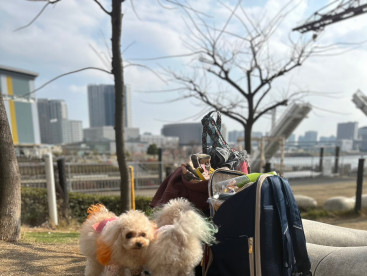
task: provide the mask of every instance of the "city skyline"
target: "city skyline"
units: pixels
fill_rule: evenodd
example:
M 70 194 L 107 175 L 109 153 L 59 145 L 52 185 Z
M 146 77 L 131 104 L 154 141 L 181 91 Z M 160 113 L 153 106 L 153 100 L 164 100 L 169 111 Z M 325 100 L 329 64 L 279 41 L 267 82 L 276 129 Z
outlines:
M 103 12 L 93 3 L 82 1 L 61 2 L 53 8 L 46 9 L 39 19 L 27 28 L 16 32 L 14 30 L 28 23 L 39 11 L 45 3 L 14 0 L 3 3 L 0 8 L 0 32 L 3 42 L 0 46 L 0 58 L 2 65 L 33 71 L 39 75 L 35 81 L 35 88 L 39 87 L 57 75 L 88 66 L 108 68 L 109 64 L 104 57 L 110 54 L 105 45 L 110 35 L 110 22 Z M 311 102 L 314 107 L 310 114 L 295 131 L 298 136 L 308 130 L 317 130 L 320 136 L 336 135 L 337 123 L 359 121 L 359 128 L 367 125 L 367 117 L 352 103 L 352 94 L 359 89 L 366 94 L 367 88 L 367 81 L 362 74 L 367 60 L 367 34 L 363 31 L 367 25 L 367 14 L 328 26 L 319 36 L 320 44 L 326 46 L 334 43 L 334 49 L 330 55 L 320 55 L 312 58 L 299 68 L 276 84 L 274 89 L 281 92 L 290 89 L 310 90 L 314 92 L 302 101 Z M 148 62 L 140 60 L 158 57 L 184 54 L 188 52 L 183 46 L 183 40 L 190 38 L 182 18 L 184 14 L 178 9 L 164 9 L 160 6 L 143 2 L 134 13 L 129 3 L 124 4 L 124 14 L 122 47 L 125 59 L 132 63 L 142 63 L 153 70 L 166 66 L 176 66 L 182 68 L 182 62 L 175 59 L 165 59 Z M 138 66 L 128 66 L 125 72 L 125 83 L 132 85 L 132 126 L 140 128 L 142 133 L 147 132 L 159 134 L 164 124 L 186 122 L 199 122 L 205 113 L 201 112 L 203 106 L 193 100 L 187 99 L 180 102 L 172 101 L 174 96 L 167 93 L 149 93 L 145 92 L 171 88 L 150 71 Z M 62 99 L 69 105 L 69 117 L 74 120 L 82 120 L 84 127 L 89 127 L 87 96 L 87 84 L 113 84 L 112 76 L 92 70 L 68 76 L 53 82 L 35 94 L 37 98 Z M 301 1 L 286 21 L 280 27 L 280 34 L 287 33 L 321 7 L 325 5 L 326 1 Z M 285 2 L 272 0 L 244 5 L 249 15 L 263 14 L 270 15 L 280 9 Z M 226 14 L 223 6 L 211 1 L 200 1 L 200 3 L 193 3 L 194 7 L 216 16 Z M 254 131 L 268 132 L 272 126 L 270 114 L 255 125 Z M 229 130 L 241 130 L 242 126 L 223 115 L 223 122 Z M 283 46 L 282 35 L 274 45 Z M 279 119 L 285 107 L 276 111 Z M 108 1 L 101 2 L 108 7 Z

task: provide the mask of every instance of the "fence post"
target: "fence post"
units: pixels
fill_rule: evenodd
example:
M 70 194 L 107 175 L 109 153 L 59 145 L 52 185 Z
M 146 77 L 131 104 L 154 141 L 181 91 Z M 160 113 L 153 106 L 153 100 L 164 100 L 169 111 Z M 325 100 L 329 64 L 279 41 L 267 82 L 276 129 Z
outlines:
M 45 167 L 46 171 L 47 189 L 48 202 L 49 214 L 51 222 L 55 225 L 58 225 L 58 217 L 57 213 L 56 196 L 55 187 L 54 174 L 53 161 L 52 154 L 48 152 L 45 156 Z
M 264 172 L 266 173 L 271 171 L 271 163 L 269 162 L 267 162 L 264 167 Z
M 131 207 L 134 211 L 136 207 L 135 204 L 135 184 L 134 171 L 134 167 L 130 165 L 131 166 L 128 166 L 130 174 L 130 178 L 131 184 L 130 182 L 131 188 Z
M 70 163 L 67 164 L 68 172 L 68 189 L 71 193 L 73 190 L 72 180 L 71 173 L 71 167 Z
M 320 149 L 320 153 L 319 166 L 319 170 L 322 174 L 323 170 L 323 162 L 324 148 L 322 147 Z
M 336 146 L 335 151 L 335 160 L 334 169 L 334 173 L 337 174 L 339 170 L 339 163 L 340 147 L 338 146 Z
M 65 162 L 64 158 L 59 158 L 57 161 L 58 174 L 59 178 L 59 183 L 62 190 L 63 204 L 63 214 L 66 220 L 68 221 L 69 213 L 69 192 L 68 185 L 66 179 Z
M 357 182 L 356 194 L 355 207 L 355 211 L 356 213 L 360 213 L 361 209 L 362 194 L 363 182 L 364 164 L 364 158 L 360 158 L 358 163 Z

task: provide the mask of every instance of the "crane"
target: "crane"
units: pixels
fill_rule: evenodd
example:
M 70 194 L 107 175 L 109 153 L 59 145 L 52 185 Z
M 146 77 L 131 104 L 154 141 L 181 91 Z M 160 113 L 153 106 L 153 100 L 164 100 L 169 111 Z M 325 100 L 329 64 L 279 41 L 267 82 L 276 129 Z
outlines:
M 307 19 L 305 23 L 299 26 L 292 29 L 292 31 L 298 31 L 304 33 L 310 31 L 320 31 L 326 26 L 355 16 L 360 15 L 367 12 L 367 0 L 352 0 L 346 1 L 342 0 L 340 1 L 333 1 L 324 7 L 314 13 L 311 17 Z M 331 7 L 338 2 L 339 2 L 335 7 Z

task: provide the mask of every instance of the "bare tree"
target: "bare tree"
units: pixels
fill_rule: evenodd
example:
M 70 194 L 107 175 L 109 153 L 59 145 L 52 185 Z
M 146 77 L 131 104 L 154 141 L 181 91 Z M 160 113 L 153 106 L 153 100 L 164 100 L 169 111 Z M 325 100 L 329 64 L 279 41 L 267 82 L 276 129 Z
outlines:
M 116 154 L 119 167 L 120 177 L 120 184 L 121 206 L 122 211 L 125 211 L 131 208 L 131 204 L 129 178 L 129 173 L 125 154 L 124 131 L 125 133 L 124 124 L 125 118 L 123 104 L 125 100 L 124 85 L 124 74 L 123 76 L 124 69 L 121 48 L 121 43 L 122 21 L 123 16 L 122 11 L 122 4 L 125 0 L 112 0 L 112 7 L 110 12 L 97 0 L 93 0 L 101 9 L 104 13 L 110 16 L 112 32 L 111 42 L 112 54 L 111 66 L 112 70 L 110 71 L 100 68 L 92 67 L 88 67 L 62 74 L 56 77 L 30 93 L 34 93 L 44 86 L 57 79 L 66 75 L 76 73 L 85 70 L 89 70 L 91 69 L 106 72 L 112 74 L 114 78 L 115 94 L 115 126 Z M 47 6 L 61 2 L 61 0 L 32 0 L 35 1 L 45 1 L 46 3 L 41 10 L 29 24 L 17 29 L 18 30 L 22 29 L 31 25 L 41 14 L 45 10 Z
M 266 20 L 265 15 L 261 17 L 262 22 L 254 22 L 246 12 L 240 0 L 235 7 L 222 6 L 230 12 L 228 18 L 222 24 L 222 28 L 218 28 L 209 24 L 209 19 L 199 14 L 186 9 L 192 31 L 190 38 L 186 40 L 187 47 L 194 55 L 189 64 L 193 70 L 192 74 L 178 73 L 170 69 L 166 71 L 174 83 L 179 84 L 178 91 L 185 90 L 183 97 L 192 97 L 217 110 L 241 124 L 244 128 L 245 148 L 251 154 L 251 135 L 254 124 L 264 115 L 277 107 L 287 105 L 291 97 L 299 96 L 299 92 L 269 97 L 273 94 L 273 83 L 280 78 L 303 64 L 314 51 L 314 37 L 308 36 L 308 40 L 300 35 L 296 42 L 289 38 L 289 44 L 275 51 L 272 38 L 288 13 L 295 7 L 290 1 L 282 10 L 269 20 Z M 235 29 L 233 23 L 237 23 Z
M 20 237 L 20 229 L 21 221 L 20 223 L 21 207 L 21 181 L 19 169 L 13 143 L 12 137 L 1 92 L 0 95 L 0 240 L 11 241 L 17 241 Z

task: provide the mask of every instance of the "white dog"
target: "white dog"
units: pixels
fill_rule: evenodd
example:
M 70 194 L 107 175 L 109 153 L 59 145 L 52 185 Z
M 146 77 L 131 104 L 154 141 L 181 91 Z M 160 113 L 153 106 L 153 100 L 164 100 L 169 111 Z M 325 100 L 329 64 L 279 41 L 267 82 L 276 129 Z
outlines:
M 122 214 L 118 217 L 113 213 L 108 211 L 105 206 L 98 204 L 91 206 L 88 210 L 89 216 L 81 228 L 80 247 L 81 253 L 87 257 L 87 263 L 85 275 L 98 276 L 102 274 L 106 266 L 106 271 L 114 271 L 113 274 L 125 275 L 125 270 L 129 269 L 132 275 L 140 275 L 146 262 L 146 257 L 147 249 L 154 237 L 156 226 L 147 218 L 143 212 L 132 210 Z
M 155 213 L 154 216 L 158 228 L 155 240 L 151 242 L 148 252 L 147 267 L 152 276 L 183 276 L 194 275 L 194 267 L 199 264 L 203 255 L 203 243 L 211 244 L 215 241 L 214 235 L 217 230 L 217 228 L 200 215 L 196 209 L 185 198 L 171 199 L 163 208 Z

